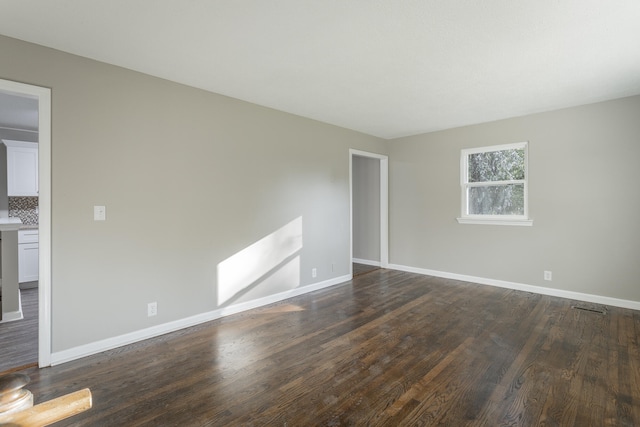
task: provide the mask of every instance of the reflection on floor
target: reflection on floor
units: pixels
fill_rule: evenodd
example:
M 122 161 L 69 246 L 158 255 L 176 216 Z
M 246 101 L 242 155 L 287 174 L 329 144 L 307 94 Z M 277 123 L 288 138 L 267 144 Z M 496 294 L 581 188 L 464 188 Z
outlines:
M 368 273 L 372 271 L 380 269 L 380 267 L 376 266 L 367 265 L 365 264 L 353 263 L 353 277 Z
M 64 426 L 261 426 L 347 426 L 441 425 L 446 426 L 560 425 L 565 426 L 640 426 L 640 370 L 638 366 L 638 311 L 608 306 L 606 315 L 575 309 L 576 301 L 556 297 L 380 268 L 347 282 L 143 341 L 44 369 L 31 368 L 22 372 L 32 377 L 28 387 L 38 403 L 88 386 L 94 394 L 93 408 L 70 419 Z
M 0 323 L 0 373 L 17 368 L 37 363 L 38 357 L 38 288 L 20 290 L 24 319 L 6 323 Z

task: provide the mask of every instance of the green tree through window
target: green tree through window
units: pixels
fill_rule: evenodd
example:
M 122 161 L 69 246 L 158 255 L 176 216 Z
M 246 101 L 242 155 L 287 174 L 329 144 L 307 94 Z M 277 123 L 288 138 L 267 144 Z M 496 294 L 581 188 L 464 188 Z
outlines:
M 462 171 L 463 206 L 462 213 L 463 218 L 468 217 L 485 218 L 489 217 L 502 218 L 506 217 L 526 219 L 527 211 L 527 143 L 519 143 L 506 145 L 462 150 L 462 157 L 461 161 Z

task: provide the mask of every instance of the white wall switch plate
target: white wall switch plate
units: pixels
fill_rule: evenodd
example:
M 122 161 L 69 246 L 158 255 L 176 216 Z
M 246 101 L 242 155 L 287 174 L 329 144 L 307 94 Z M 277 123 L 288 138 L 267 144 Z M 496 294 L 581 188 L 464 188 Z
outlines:
M 94 220 L 97 221 L 105 221 L 106 219 L 106 207 L 104 206 L 94 206 Z

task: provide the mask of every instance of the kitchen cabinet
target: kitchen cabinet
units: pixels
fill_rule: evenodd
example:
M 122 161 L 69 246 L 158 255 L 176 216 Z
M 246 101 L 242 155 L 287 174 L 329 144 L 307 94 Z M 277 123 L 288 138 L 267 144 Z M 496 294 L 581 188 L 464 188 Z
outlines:
M 18 283 L 30 282 L 39 280 L 39 233 L 37 229 L 18 230 Z
M 3 140 L 7 151 L 7 194 L 9 197 L 14 196 L 38 196 L 38 143 L 9 140 Z

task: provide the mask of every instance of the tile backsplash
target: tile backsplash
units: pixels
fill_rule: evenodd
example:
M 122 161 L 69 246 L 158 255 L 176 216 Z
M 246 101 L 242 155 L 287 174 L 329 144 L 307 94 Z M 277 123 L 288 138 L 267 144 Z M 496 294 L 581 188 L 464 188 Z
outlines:
M 9 211 L 9 217 L 19 217 L 24 224 L 31 225 L 38 225 L 38 197 L 8 197 Z

